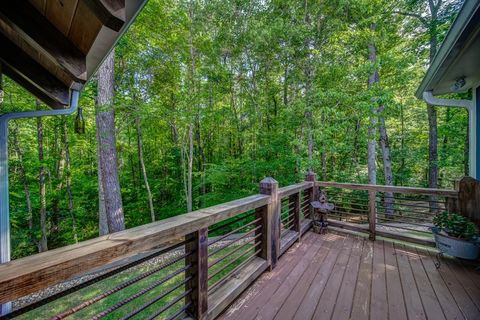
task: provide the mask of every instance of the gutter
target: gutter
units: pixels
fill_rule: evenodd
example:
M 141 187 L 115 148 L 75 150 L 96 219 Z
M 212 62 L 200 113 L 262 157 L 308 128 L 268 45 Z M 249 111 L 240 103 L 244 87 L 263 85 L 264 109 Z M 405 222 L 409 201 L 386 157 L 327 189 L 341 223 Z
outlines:
M 425 91 L 422 96 L 424 101 L 428 104 L 431 105 L 437 106 L 454 107 L 465 108 L 469 110 L 469 113 L 473 108 L 475 103 L 471 100 L 446 99 L 435 98 L 433 95 L 432 91 Z
M 480 172 L 477 172 L 477 156 L 476 152 L 477 146 L 477 137 L 480 132 L 477 132 L 477 109 L 475 104 L 476 98 L 475 87 L 473 90 L 473 100 L 447 99 L 443 99 L 437 98 L 433 96 L 432 91 L 424 91 L 422 96 L 424 101 L 428 104 L 435 106 L 452 107 L 463 108 L 467 109 L 468 113 L 468 117 L 469 125 L 468 123 L 469 145 L 469 175 L 477 179 Z
M 78 107 L 79 91 L 75 90 L 71 90 L 70 103 L 70 107 L 65 109 L 43 110 L 20 112 L 14 112 L 0 115 L 0 264 L 5 263 L 10 261 L 11 250 L 10 245 L 10 232 L 9 209 L 9 192 L 8 169 L 8 124 L 11 119 L 32 118 L 50 116 L 69 115 L 75 112 Z M 0 305 L 0 316 L 4 315 L 11 312 L 11 303 Z

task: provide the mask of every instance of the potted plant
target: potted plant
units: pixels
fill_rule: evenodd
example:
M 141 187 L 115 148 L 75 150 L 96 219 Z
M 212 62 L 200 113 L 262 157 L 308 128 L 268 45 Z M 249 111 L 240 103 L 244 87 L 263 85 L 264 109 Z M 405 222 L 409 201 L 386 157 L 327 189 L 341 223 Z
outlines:
M 434 235 L 437 248 L 443 253 L 460 258 L 474 260 L 479 256 L 480 248 L 480 244 L 478 236 L 478 230 L 475 224 L 459 214 L 447 212 L 443 212 L 434 217 L 433 221 L 434 227 L 432 229 Z

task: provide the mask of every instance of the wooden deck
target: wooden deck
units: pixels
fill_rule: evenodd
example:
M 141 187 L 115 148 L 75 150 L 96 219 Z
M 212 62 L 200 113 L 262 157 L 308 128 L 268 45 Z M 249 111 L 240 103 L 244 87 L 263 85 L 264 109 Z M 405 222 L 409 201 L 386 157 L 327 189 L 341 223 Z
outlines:
M 456 260 L 444 258 L 438 271 L 435 266 L 435 252 L 380 240 L 373 242 L 359 236 L 332 232 L 323 236 L 310 232 L 303 237 L 300 243 L 296 243 L 281 257 L 277 266 L 273 271 L 265 273 L 255 282 L 221 315 L 220 319 L 360 319 L 480 319 L 480 272 L 474 270 L 474 266 L 462 264 Z

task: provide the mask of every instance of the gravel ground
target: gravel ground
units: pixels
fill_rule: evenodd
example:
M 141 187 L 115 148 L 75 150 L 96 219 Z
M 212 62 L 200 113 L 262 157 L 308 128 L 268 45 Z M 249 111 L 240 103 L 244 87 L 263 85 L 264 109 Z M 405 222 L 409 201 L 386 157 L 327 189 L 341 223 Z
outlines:
M 83 283 L 124 265 L 142 258 L 156 251 L 154 250 L 151 251 L 143 252 L 139 254 L 113 262 L 80 275 L 73 278 L 20 298 L 12 302 L 12 307 L 14 311 L 31 304 L 49 297 L 53 295 Z M 175 250 L 153 258 L 146 261 L 136 266 L 130 268 L 119 273 L 130 272 L 143 268 L 150 267 L 163 264 L 179 256 L 185 252 L 183 248 Z M 210 246 L 209 248 L 217 248 L 225 245 L 243 234 L 235 234 Z M 251 237 L 248 237 L 237 242 L 238 245 L 242 244 L 251 239 Z M 210 238 L 209 242 L 215 240 L 215 238 Z

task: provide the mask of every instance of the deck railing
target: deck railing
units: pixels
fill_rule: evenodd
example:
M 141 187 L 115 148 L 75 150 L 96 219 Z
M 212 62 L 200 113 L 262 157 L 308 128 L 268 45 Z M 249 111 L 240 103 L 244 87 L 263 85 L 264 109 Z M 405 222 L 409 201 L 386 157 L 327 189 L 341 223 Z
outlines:
M 329 182 L 316 182 L 317 185 L 328 194 L 328 202 L 334 203 L 334 208 L 329 217 L 330 224 L 340 227 L 370 233 L 370 238 L 374 239 L 378 235 L 429 245 L 434 245 L 433 235 L 431 231 L 433 217 L 438 213 L 444 211 L 450 211 L 458 197 L 458 191 L 453 190 L 422 188 L 369 185 Z
M 4 318 L 17 317 L 62 319 L 73 314 L 80 318 L 101 319 L 105 317 L 127 319 L 135 316 L 144 319 L 162 318 L 167 319 L 181 319 L 185 317 L 200 319 L 212 319 L 219 315 L 234 299 L 264 271 L 275 267 L 280 256 L 311 227 L 313 214 L 311 201 L 316 198 L 320 189 L 327 192 L 328 201 L 336 205 L 329 217 L 330 225 L 367 233 L 373 241 L 378 235 L 427 244 L 432 244 L 430 228 L 434 214 L 452 207 L 458 196 L 458 191 L 448 190 L 323 182 L 315 182 L 315 174 L 308 173 L 304 182 L 280 188 L 273 178 L 261 180 L 259 194 L 160 221 L 10 262 L 0 265 L 0 303 L 16 300 L 16 309 Z M 36 300 L 29 303 L 25 300 Z
M 62 319 L 72 314 L 80 318 L 101 319 L 105 317 L 127 319 L 135 316 L 145 319 L 161 318 L 168 319 L 178 319 L 189 317 L 200 319 L 215 318 L 251 283 L 265 270 L 274 268 L 278 259 L 311 225 L 309 203 L 314 191 L 314 182 L 307 176 L 308 181 L 281 188 L 273 178 L 264 179 L 260 184 L 260 194 L 203 209 L 157 222 L 16 260 L 0 265 L 0 302 L 35 300 L 32 304 L 24 303 L 4 318 L 24 317 Z M 35 295 L 42 297 L 36 300 Z

